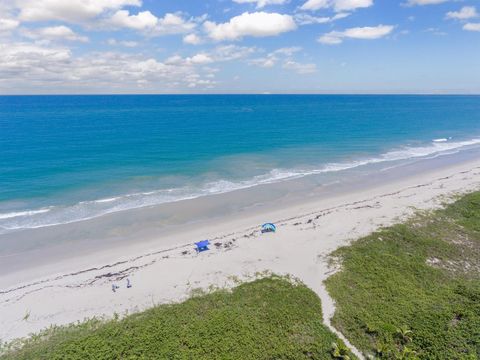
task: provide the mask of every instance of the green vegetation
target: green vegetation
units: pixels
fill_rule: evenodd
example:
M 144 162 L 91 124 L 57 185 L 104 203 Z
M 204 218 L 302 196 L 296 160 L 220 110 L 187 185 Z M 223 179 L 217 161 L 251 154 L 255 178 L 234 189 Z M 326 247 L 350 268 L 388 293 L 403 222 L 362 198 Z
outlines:
M 333 359 L 332 343 L 343 350 L 343 344 L 322 323 L 321 305 L 318 296 L 304 285 L 294 284 L 283 278 L 271 277 L 240 285 L 230 292 L 222 290 L 192 298 L 180 304 L 158 306 L 144 312 L 105 322 L 97 320 L 91 320 L 78 325 L 52 329 L 13 346 L 21 345 L 20 349 L 4 354 L 3 359 L 161 359 Z M 344 360 L 349 357 L 337 357 Z
M 335 325 L 357 347 L 374 358 L 387 359 L 480 359 L 480 193 L 473 193 L 462 198 L 442 210 L 420 215 L 409 222 L 384 229 L 356 242 L 351 246 L 339 249 L 334 254 L 342 262 L 342 270 L 327 280 L 327 287 L 337 304 L 337 311 L 333 320 Z
M 328 279 L 327 287 L 338 305 L 333 324 L 370 358 L 381 359 L 480 359 L 480 191 L 463 197 L 444 209 L 420 214 L 410 221 L 381 230 L 333 253 L 342 263 L 342 270 Z M 320 299 L 304 285 L 293 283 L 287 279 L 274 276 L 241 285 L 231 291 L 221 290 L 208 294 L 200 294 L 180 304 L 158 306 L 144 312 L 107 321 L 93 319 L 80 324 L 50 329 L 38 335 L 4 346 L 2 359 L 279 359 L 355 359 L 347 347 L 322 324 Z

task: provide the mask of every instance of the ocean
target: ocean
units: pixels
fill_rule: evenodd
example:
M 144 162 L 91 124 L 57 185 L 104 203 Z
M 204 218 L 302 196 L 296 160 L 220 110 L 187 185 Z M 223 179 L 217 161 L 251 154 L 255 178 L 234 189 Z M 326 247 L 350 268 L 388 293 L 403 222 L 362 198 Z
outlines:
M 320 181 L 338 181 L 354 168 L 364 172 L 400 165 L 404 162 L 449 154 L 480 147 L 480 96 L 474 96 L 247 95 L 134 95 L 126 96 L 0 96 L 0 234 L 27 229 L 74 222 L 97 217 L 110 213 L 224 193 L 236 190 L 316 175 Z

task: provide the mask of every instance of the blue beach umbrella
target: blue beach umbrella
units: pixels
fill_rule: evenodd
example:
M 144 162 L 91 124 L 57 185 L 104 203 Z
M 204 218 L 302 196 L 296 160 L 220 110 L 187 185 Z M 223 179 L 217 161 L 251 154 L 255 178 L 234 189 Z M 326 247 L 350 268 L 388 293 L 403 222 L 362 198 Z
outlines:
M 209 250 L 208 245 L 210 245 L 210 244 L 209 240 L 202 240 L 204 241 L 197 242 L 194 244 L 198 247 L 196 249 L 198 253 Z
M 266 223 L 262 225 L 262 233 L 271 232 L 276 232 L 276 226 L 272 223 Z

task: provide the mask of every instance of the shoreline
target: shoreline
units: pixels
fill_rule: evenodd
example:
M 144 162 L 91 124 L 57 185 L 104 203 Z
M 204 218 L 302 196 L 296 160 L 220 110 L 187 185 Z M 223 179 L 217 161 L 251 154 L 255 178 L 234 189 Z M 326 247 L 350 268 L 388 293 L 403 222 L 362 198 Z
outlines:
M 2 321 L 0 340 L 9 340 L 35 332 L 52 324 L 66 324 L 90 317 L 138 311 L 159 303 L 176 302 L 186 298 L 191 290 L 198 287 L 205 288 L 211 285 L 221 287 L 234 285 L 236 279 L 246 279 L 264 271 L 293 275 L 302 281 L 320 296 L 326 322 L 333 315 L 334 306 L 326 297 L 323 282 L 333 271 L 328 262 L 328 254 L 337 248 L 378 228 L 405 219 L 417 209 L 429 209 L 437 207 L 451 195 L 477 189 L 480 185 L 480 159 L 425 172 L 369 188 L 323 198 L 309 199 L 305 202 L 266 212 L 261 211 L 252 215 L 240 214 L 232 220 L 221 223 L 202 224 L 190 230 L 170 235 L 175 238 L 165 241 L 142 242 L 138 244 L 117 246 L 109 252 L 101 251 L 83 257 L 15 272 L 0 277 L 0 317 Z M 210 239 L 212 246 L 209 252 L 196 255 L 191 244 L 203 237 Z M 264 220 L 275 221 L 278 227 L 277 234 L 260 235 L 259 226 Z M 124 285 L 127 277 L 131 279 L 133 287 L 127 290 Z M 123 286 L 116 292 L 111 292 L 112 282 Z M 28 320 L 22 320 L 26 313 L 30 314 Z
M 314 211 L 317 207 L 319 201 L 324 202 L 342 197 L 354 196 L 358 193 L 372 191 L 410 178 L 478 159 L 480 155 L 480 149 L 474 148 L 455 153 L 419 159 L 383 167 L 369 167 L 343 171 L 341 178 L 326 178 L 322 176 L 312 175 L 297 179 L 271 184 L 259 185 L 251 188 L 175 202 L 148 206 L 106 214 L 91 219 L 70 223 L 20 230 L 0 235 L 0 274 L 7 275 L 14 273 L 23 272 L 28 268 L 46 268 L 45 273 L 70 271 L 70 262 L 76 263 L 78 259 L 103 254 L 102 263 L 110 261 L 110 252 L 116 252 L 117 248 L 130 249 L 137 253 L 175 246 L 181 242 L 201 241 L 206 236 L 211 236 L 211 229 L 215 228 L 215 233 L 227 233 L 231 227 L 229 224 L 239 224 L 238 228 L 265 222 L 282 215 L 277 213 L 288 209 L 310 207 Z M 3 282 L 0 275 L 0 288 L 7 286 Z M 68 267 L 58 266 L 68 261 Z M 88 266 L 88 264 L 80 263 L 76 266 Z M 28 276 L 21 280 L 27 282 Z

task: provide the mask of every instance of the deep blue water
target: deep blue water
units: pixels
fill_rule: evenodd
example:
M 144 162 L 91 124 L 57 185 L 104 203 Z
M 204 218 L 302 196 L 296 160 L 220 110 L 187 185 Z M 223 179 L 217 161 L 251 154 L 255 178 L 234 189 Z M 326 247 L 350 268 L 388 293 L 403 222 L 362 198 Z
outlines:
M 435 155 L 455 151 L 480 143 L 480 96 L 401 96 L 227 95 L 189 96 L 0 96 L 0 233 L 14 229 L 67 222 L 97 216 L 110 212 L 228 191 L 257 184 L 284 180 L 314 173 L 334 172 L 341 176 L 342 169 L 374 163 L 397 161 L 414 157 Z

